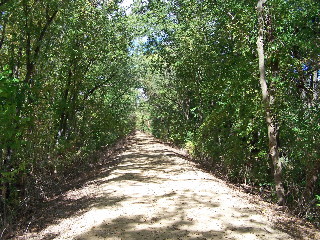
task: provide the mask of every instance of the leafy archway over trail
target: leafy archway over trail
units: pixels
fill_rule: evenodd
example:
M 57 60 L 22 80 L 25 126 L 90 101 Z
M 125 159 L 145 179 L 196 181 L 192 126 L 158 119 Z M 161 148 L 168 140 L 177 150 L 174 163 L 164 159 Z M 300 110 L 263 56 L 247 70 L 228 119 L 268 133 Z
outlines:
M 212 169 L 219 169 L 219 172 L 233 182 L 242 183 L 272 192 L 271 200 L 281 205 L 291 206 L 297 214 L 314 220 L 319 218 L 320 183 L 319 179 L 320 161 L 320 151 L 318 140 L 320 136 L 319 94 L 320 22 L 319 17 L 320 5 L 318 1 L 280 1 L 276 0 L 244 1 L 216 1 L 178 0 L 176 1 L 138 1 L 133 11 L 146 28 L 139 54 L 142 69 L 150 69 L 141 76 L 146 99 L 141 105 L 144 115 L 141 119 L 155 136 L 170 141 L 187 148 L 200 163 Z
M 233 182 L 242 183 L 269 193 L 269 200 L 292 207 L 299 216 L 319 223 L 320 184 L 319 180 L 320 160 L 319 62 L 320 52 L 320 2 L 315 0 L 251 0 L 247 1 L 225 0 L 167 0 L 135 1 L 127 11 L 121 7 L 121 1 L 87 0 L 20 0 L 1 0 L 0 5 L 0 152 L 1 196 L 0 207 L 2 234 L 6 233 L 17 217 L 26 214 L 36 199 L 46 199 L 49 183 L 91 166 L 95 161 L 91 155 L 103 147 L 109 148 L 118 140 L 129 134 L 137 125 L 159 138 L 185 147 L 199 164 L 214 170 Z

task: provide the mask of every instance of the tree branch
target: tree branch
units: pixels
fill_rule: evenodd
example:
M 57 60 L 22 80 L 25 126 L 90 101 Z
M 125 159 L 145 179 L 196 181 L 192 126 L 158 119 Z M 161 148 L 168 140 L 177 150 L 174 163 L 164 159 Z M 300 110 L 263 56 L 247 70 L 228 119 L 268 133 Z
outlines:
M 92 88 L 85 93 L 84 96 L 84 100 L 87 100 L 93 93 L 104 85 L 112 79 L 116 74 L 117 73 L 114 73 L 110 75 L 107 79 L 102 82 L 97 84 Z
M 2 0 L 0 3 L 0 7 L 10 1 L 11 0 Z
M 5 24 L 4 23 L 3 27 L 1 35 L 0 44 L 0 50 L 2 47 L 4 42 L 6 30 L 6 21 Z
M 48 18 L 46 23 L 41 32 L 37 41 L 36 47 L 34 51 L 34 59 L 37 59 L 38 56 L 40 51 L 41 43 L 42 42 L 45 35 L 49 27 L 53 21 L 58 12 L 58 10 L 55 10 L 52 15 L 52 16 Z
M 129 88 L 123 89 L 125 90 L 121 92 L 120 95 L 116 96 L 116 98 L 112 100 L 111 104 L 109 105 L 111 109 L 112 108 L 114 107 L 114 103 L 115 105 L 119 99 L 125 95 L 128 91 L 128 89 L 129 91 L 131 87 L 127 87 Z

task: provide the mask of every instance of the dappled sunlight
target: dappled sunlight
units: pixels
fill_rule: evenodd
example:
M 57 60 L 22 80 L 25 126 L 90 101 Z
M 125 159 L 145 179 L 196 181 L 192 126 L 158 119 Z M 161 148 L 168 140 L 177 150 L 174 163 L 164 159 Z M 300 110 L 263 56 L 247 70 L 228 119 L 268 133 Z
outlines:
M 242 198 L 243 193 L 230 189 L 220 180 L 195 168 L 195 166 L 180 157 L 179 151 L 164 145 L 144 134 L 138 133 L 133 140 L 129 149 L 116 157 L 119 165 L 104 169 L 106 174 L 89 181 L 80 188 L 67 192 L 63 197 L 63 201 L 70 201 L 76 205 L 78 201 L 88 200 L 88 204 L 82 204 L 73 214 L 62 217 L 36 235 L 29 235 L 27 239 L 68 239 L 87 240 L 110 239 L 223 239 L 291 239 L 288 235 L 272 228 L 272 224 L 268 222 L 266 217 L 259 212 L 259 207 L 250 203 Z

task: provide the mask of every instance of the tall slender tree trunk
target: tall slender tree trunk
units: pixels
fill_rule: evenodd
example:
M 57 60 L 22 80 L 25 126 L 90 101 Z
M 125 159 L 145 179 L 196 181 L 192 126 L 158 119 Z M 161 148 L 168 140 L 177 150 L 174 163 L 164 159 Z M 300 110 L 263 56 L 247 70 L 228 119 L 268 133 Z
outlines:
M 67 122 L 69 113 L 68 110 L 68 105 L 69 95 L 72 77 L 73 77 L 72 69 L 72 65 L 71 64 L 69 71 L 66 85 L 61 101 L 61 106 L 62 104 L 61 111 L 59 124 L 59 128 L 57 138 L 57 143 L 58 143 L 61 137 L 65 137 L 67 130 Z
M 307 169 L 306 170 L 306 181 L 305 188 L 302 195 L 303 201 L 304 202 L 307 204 L 308 204 L 313 200 L 315 191 L 314 191 L 316 186 L 319 175 L 320 170 L 319 161 L 313 161 L 308 164 L 309 165 Z
M 7 200 L 10 196 L 10 187 L 9 182 L 6 178 L 2 179 L 2 187 L 1 185 L 2 190 L 1 197 L 2 197 L 3 205 L 3 214 L 2 219 L 4 224 L 7 225 L 8 215 L 7 209 L 8 211 L 7 204 Z M 12 154 L 12 150 L 10 146 L 8 146 L 7 148 L 6 146 L 6 151 L 5 156 L 2 163 L 2 171 L 7 172 L 10 170 L 10 166 Z
M 257 8 L 258 18 L 258 31 L 257 48 L 259 60 L 260 83 L 261 87 L 262 95 L 262 100 L 264 105 L 268 130 L 269 146 L 269 154 L 271 158 L 273 166 L 273 173 L 276 191 L 279 206 L 284 204 L 284 197 L 285 197 L 283 184 L 282 181 L 282 168 L 279 156 L 278 141 L 277 139 L 278 135 L 278 130 L 275 117 L 272 113 L 271 108 L 271 102 L 274 98 L 271 96 L 266 79 L 265 57 L 264 48 L 264 5 L 266 2 L 266 0 L 258 0 Z
M 312 85 L 313 93 L 313 103 L 317 101 L 319 96 L 319 91 L 318 93 L 319 89 L 318 74 L 318 70 L 315 70 L 313 75 L 312 77 L 312 81 L 313 85 L 312 83 L 313 87 Z

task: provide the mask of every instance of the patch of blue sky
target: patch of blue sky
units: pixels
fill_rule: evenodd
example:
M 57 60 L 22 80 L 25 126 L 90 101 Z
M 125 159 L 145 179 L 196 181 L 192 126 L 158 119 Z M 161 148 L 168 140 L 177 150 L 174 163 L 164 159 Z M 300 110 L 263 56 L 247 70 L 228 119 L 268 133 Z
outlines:
M 130 47 L 129 46 L 129 51 L 131 55 L 136 54 L 139 52 L 141 52 L 141 48 L 145 48 L 144 47 L 149 40 L 148 36 L 140 36 L 142 37 L 138 37 L 134 39 Z
M 123 0 L 120 4 L 121 7 L 125 9 L 126 14 L 129 15 L 132 13 L 132 8 L 133 0 Z

